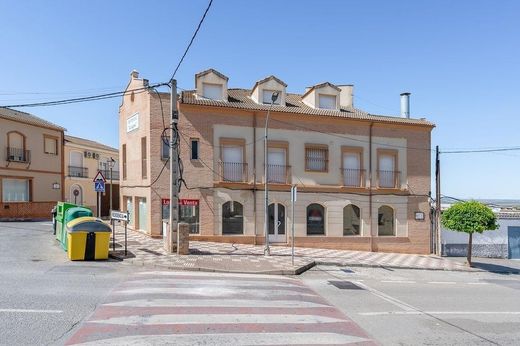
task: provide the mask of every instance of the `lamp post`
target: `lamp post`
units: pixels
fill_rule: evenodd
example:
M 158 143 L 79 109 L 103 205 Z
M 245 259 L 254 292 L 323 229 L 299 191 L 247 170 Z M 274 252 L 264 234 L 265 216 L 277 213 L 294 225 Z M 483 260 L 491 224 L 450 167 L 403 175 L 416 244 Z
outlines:
M 268 161 L 267 157 L 268 153 L 268 122 L 271 109 L 274 103 L 278 99 L 279 93 L 274 91 L 271 96 L 271 102 L 267 112 L 265 127 L 264 150 L 264 173 L 265 185 L 264 189 L 265 203 L 264 227 L 265 237 L 265 244 L 264 255 L 269 257 L 270 253 L 269 241 L 268 222 L 268 183 L 269 179 L 268 174 Z
M 110 182 L 110 200 L 109 202 L 110 212 L 112 211 L 112 207 L 113 185 L 113 178 L 112 171 L 115 164 L 115 161 L 112 157 L 106 161 L 109 161 L 107 162 L 109 167 L 110 173 L 110 178 L 109 176 Z

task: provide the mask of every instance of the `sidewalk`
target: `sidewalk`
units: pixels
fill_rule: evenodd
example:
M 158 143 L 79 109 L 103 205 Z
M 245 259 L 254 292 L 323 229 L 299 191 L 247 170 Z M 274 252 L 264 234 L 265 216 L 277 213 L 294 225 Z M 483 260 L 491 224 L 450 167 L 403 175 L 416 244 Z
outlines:
M 462 262 L 432 255 L 418 255 L 354 251 L 305 248 L 295 248 L 294 267 L 291 262 L 291 248 L 284 246 L 271 246 L 271 256 L 267 257 L 263 255 L 263 246 L 194 241 L 190 243 L 190 255 L 180 256 L 165 253 L 162 239 L 153 239 L 135 231 L 128 230 L 128 257 L 124 257 L 124 233 L 123 228 L 118 226 L 116 230 L 116 251 L 112 252 L 112 241 L 110 245 L 111 257 L 123 260 L 124 263 L 145 266 L 182 270 L 270 274 L 291 275 L 299 274 L 315 265 L 323 264 L 356 267 L 379 267 L 409 269 L 438 270 L 467 271 L 478 271 L 478 269 L 468 268 Z

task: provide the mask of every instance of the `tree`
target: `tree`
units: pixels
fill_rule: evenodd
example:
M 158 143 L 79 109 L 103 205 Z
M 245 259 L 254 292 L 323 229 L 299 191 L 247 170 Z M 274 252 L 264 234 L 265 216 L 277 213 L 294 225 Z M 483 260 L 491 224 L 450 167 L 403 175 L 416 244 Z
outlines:
M 467 261 L 469 266 L 471 267 L 472 243 L 472 237 L 474 232 L 482 233 L 487 230 L 496 230 L 498 227 L 496 216 L 490 208 L 480 202 L 474 201 L 469 201 L 465 202 L 460 202 L 453 205 L 441 214 L 441 223 L 444 228 L 455 231 L 469 233 L 469 240 L 467 252 Z

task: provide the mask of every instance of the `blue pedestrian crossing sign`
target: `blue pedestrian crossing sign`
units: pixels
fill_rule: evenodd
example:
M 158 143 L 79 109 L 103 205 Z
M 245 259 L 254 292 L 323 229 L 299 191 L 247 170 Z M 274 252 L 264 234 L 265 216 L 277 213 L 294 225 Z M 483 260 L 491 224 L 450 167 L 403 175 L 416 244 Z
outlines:
M 98 192 L 105 192 L 105 182 L 101 180 L 94 182 L 95 187 L 95 191 Z

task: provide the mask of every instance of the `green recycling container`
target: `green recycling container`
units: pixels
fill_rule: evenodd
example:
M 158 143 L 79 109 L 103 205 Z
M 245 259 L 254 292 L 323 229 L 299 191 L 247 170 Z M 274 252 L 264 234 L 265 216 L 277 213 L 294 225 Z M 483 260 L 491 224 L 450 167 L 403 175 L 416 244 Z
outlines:
M 70 203 L 62 202 L 58 202 L 57 204 L 56 217 L 56 239 L 61 243 L 63 238 L 67 236 L 65 229 L 66 224 L 64 221 L 65 214 L 68 209 L 72 208 L 77 207 L 77 205 Z
M 62 234 L 61 239 L 61 244 L 63 249 L 67 252 L 68 246 L 68 239 L 66 225 L 71 221 L 78 218 L 83 217 L 91 217 L 94 215 L 90 209 L 84 207 L 80 207 L 74 206 L 75 207 L 68 208 L 65 213 L 63 220 Z

